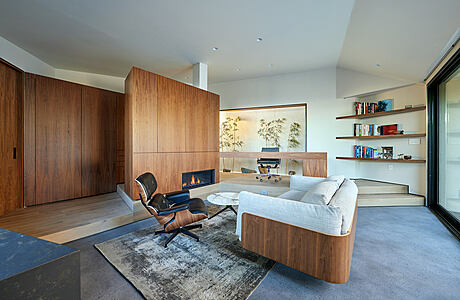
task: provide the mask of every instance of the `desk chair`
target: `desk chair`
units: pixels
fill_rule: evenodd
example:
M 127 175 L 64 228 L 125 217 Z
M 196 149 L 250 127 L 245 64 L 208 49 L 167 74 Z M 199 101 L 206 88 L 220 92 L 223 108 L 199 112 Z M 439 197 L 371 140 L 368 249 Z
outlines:
M 142 193 L 139 193 L 142 205 L 157 219 L 164 229 L 160 231 L 156 231 L 154 235 L 161 234 L 171 234 L 166 241 L 164 247 L 167 247 L 168 243 L 180 233 L 187 235 L 199 241 L 199 237 L 189 231 L 196 228 L 201 228 L 202 224 L 189 225 L 208 217 L 207 209 L 202 199 L 196 198 L 190 198 L 188 190 L 162 194 L 158 193 L 153 195 L 157 188 L 157 183 L 153 174 L 149 173 L 145 173 L 136 178 L 136 181 L 141 188 Z
M 259 166 L 259 170 L 264 169 L 268 170 L 267 171 L 266 175 L 261 171 L 259 175 L 255 177 L 262 182 L 264 177 L 267 177 L 267 180 L 269 180 L 273 177 L 275 182 L 277 182 L 281 180 L 281 176 L 277 174 L 271 174 L 270 171 L 272 169 L 277 169 L 281 162 L 281 159 L 277 158 L 260 158 L 256 161 Z M 270 148 L 262 148 L 262 152 L 279 152 L 279 147 L 272 147 Z

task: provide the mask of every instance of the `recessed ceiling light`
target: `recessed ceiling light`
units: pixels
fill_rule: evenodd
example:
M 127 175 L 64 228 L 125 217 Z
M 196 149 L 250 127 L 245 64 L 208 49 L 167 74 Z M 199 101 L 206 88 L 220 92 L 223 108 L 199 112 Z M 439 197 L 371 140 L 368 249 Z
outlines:
M 235 71 L 238 72 L 240 71 L 240 68 L 236 68 Z
M 261 42 L 263 39 L 260 37 L 259 36 L 256 40 L 257 42 Z
M 213 47 L 212 49 L 213 51 L 217 51 L 219 49 L 217 47 Z
M 376 67 L 380 67 L 381 65 L 380 64 L 376 64 Z

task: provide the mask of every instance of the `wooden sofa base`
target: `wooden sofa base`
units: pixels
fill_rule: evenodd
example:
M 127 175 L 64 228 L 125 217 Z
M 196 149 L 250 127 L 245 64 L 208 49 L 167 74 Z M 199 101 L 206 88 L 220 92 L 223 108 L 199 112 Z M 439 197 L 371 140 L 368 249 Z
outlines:
M 349 279 L 356 228 L 357 214 L 357 207 L 355 209 L 352 226 L 346 235 L 330 235 L 258 216 L 243 212 L 242 219 L 241 241 L 244 248 L 295 269 L 325 281 L 339 284 L 346 283 Z

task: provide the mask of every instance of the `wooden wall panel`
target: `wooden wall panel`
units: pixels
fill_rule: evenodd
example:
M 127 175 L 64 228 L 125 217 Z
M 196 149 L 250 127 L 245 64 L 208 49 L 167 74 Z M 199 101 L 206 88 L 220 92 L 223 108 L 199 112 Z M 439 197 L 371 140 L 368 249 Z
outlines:
M 116 93 L 86 86 L 82 88 L 82 129 L 81 133 L 82 143 L 82 180 L 81 197 L 116 191 L 116 175 L 115 171 L 116 159 L 116 126 L 114 126 L 117 122 L 116 118 L 117 114 L 117 95 Z
M 157 95 L 158 75 L 135 68 L 133 68 L 131 72 L 131 80 L 133 81 L 131 87 L 131 92 L 136 101 L 131 102 L 133 111 L 132 117 L 133 127 L 133 152 L 158 152 L 157 133 Z
M 71 83 L 41 76 L 37 76 L 36 81 L 36 202 L 37 204 L 81 197 L 81 137 L 82 127 L 81 120 L 82 116 L 81 105 L 81 86 Z
M 188 85 L 186 88 L 186 152 L 208 151 L 208 125 L 209 109 L 207 93 L 206 91 Z
M 25 77 L 25 82 L 24 113 L 24 186 L 24 206 L 32 206 L 36 204 L 35 189 L 35 178 L 36 174 L 35 163 L 35 75 L 26 72 Z
M 207 147 L 207 151 L 219 152 L 219 134 L 220 124 L 219 120 L 220 112 L 220 99 L 219 95 L 208 92 L 208 106 L 209 104 L 208 113 L 208 132 Z
M 125 124 L 124 117 L 125 111 L 125 99 L 124 94 L 117 94 L 117 118 L 116 122 L 117 132 L 116 137 L 117 135 L 116 156 L 116 183 L 119 184 L 124 182 L 124 164 L 125 158 L 124 160 L 125 152 L 124 154 L 125 142 L 124 136 L 125 134 L 124 130 Z
M 23 88 L 22 83 L 23 73 L 7 65 L 0 61 L 0 158 L 0 215 L 22 207 L 23 201 L 22 144 L 22 94 Z M 17 152 L 14 158 L 14 151 Z
M 134 93 L 133 95 L 134 75 L 134 67 L 130 72 L 125 80 L 125 92 L 124 133 L 125 131 L 124 138 L 125 145 L 124 148 L 124 177 L 125 181 L 124 185 L 124 189 L 127 195 L 133 195 L 134 191 L 133 190 L 134 183 L 133 170 L 133 125 L 133 101 Z
M 177 81 L 166 78 L 158 75 L 158 152 L 185 152 L 186 128 L 186 110 L 185 91 L 186 85 Z

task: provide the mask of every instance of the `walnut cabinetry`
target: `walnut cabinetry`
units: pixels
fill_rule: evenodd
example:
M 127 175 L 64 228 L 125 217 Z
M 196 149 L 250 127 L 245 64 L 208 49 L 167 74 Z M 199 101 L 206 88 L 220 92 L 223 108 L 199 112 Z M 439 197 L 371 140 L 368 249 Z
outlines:
M 122 178 L 117 178 L 117 169 L 123 167 L 123 155 L 119 155 L 117 150 L 123 152 L 122 141 L 116 141 L 123 138 L 123 123 L 118 120 L 119 115 L 123 116 L 123 94 L 77 84 L 42 76 L 25 73 L 25 115 L 24 142 L 26 151 L 24 156 L 25 160 L 25 205 L 27 206 L 70 199 L 116 191 L 116 182 Z
M 219 180 L 219 96 L 214 94 L 162 76 L 133 67 L 125 81 L 126 104 L 125 113 L 125 158 L 126 162 L 125 175 L 125 191 L 134 199 L 139 199 L 135 178 L 145 172 L 153 172 L 158 182 L 158 192 L 167 192 L 181 189 L 181 177 L 183 172 L 188 172 L 209 169 L 215 169 L 216 182 Z

